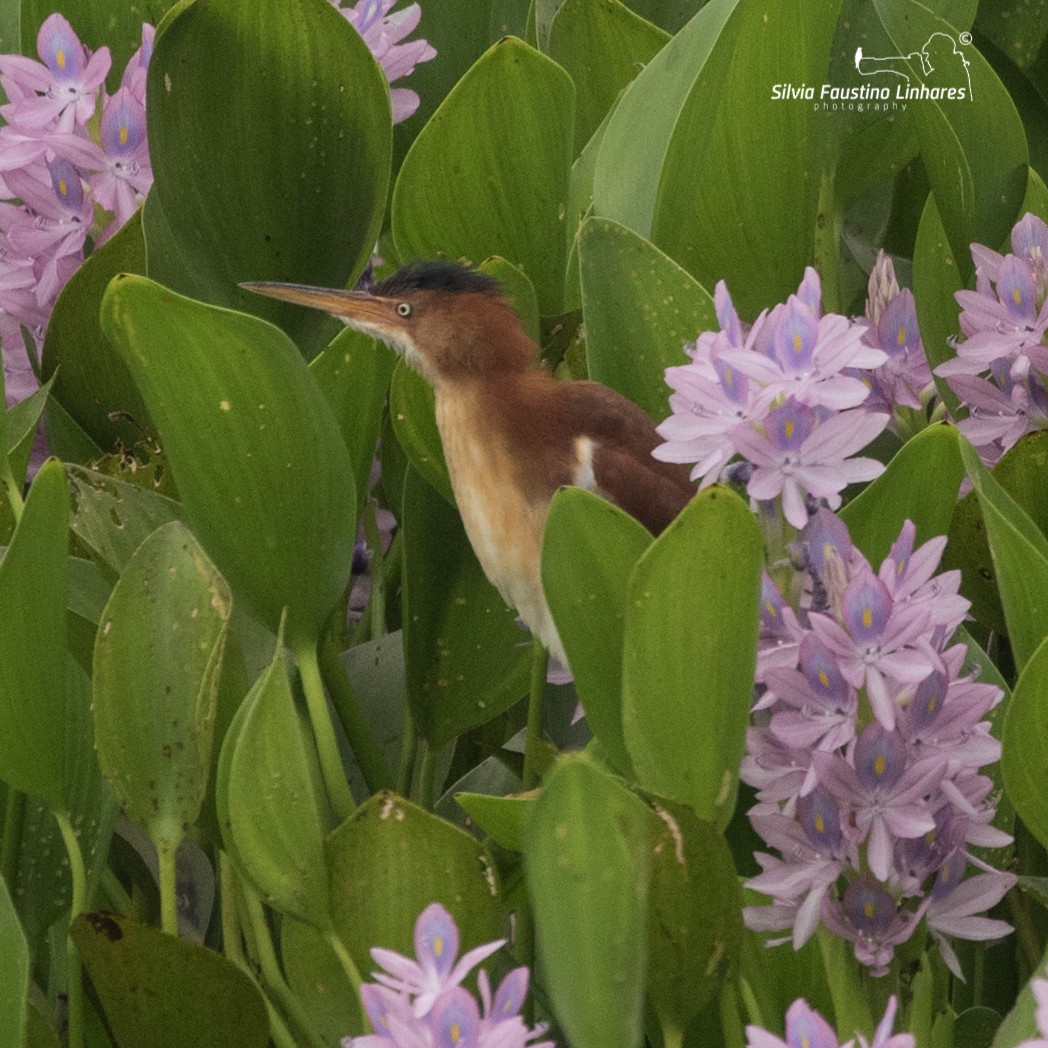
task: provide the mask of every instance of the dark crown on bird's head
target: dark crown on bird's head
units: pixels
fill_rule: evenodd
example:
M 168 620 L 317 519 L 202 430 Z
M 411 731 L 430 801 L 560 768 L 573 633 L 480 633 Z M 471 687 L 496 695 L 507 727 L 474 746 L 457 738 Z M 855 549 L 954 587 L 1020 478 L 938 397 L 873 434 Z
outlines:
M 393 274 L 374 284 L 370 290 L 373 295 L 387 298 L 418 291 L 431 291 L 450 294 L 476 293 L 503 295 L 503 287 L 496 278 L 455 261 L 447 260 L 411 262 Z

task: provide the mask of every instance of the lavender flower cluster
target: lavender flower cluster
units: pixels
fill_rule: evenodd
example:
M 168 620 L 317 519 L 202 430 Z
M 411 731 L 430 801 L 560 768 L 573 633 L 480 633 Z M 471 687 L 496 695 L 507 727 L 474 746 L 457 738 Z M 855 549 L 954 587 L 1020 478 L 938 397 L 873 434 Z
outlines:
M 22 344 L 19 326 L 24 325 L 40 343 L 58 292 L 82 261 L 90 234 L 99 245 L 133 214 L 152 182 L 146 139 L 145 110 L 146 72 L 152 48 L 153 28 L 144 24 L 141 45 L 125 67 L 119 89 L 110 97 L 103 86 L 112 62 L 107 46 L 92 52 L 82 44 L 68 21 L 57 12 L 42 22 L 37 39 L 38 61 L 18 55 L 0 56 L 0 82 L 9 100 L 0 110 L 7 124 L 0 129 L 0 197 L 8 202 L 0 203 L 0 332 L 11 399 L 19 399 L 36 388 Z M 88 132 L 100 101 L 99 145 Z M 96 229 L 95 205 L 108 216 Z
M 772 897 L 772 905 L 748 907 L 744 915 L 750 929 L 790 934 L 769 944 L 790 941 L 799 949 L 821 924 L 852 943 L 857 960 L 878 976 L 887 972 L 895 951 L 923 923 L 953 973 L 963 977 L 948 936 L 979 941 L 999 938 L 1011 931 L 1006 923 L 980 916 L 1015 884 L 1015 876 L 995 871 L 971 852 L 973 847 L 1002 847 L 1011 839 L 990 824 L 996 812 L 991 780 L 978 770 L 999 759 L 1000 748 L 984 718 L 1003 696 L 997 687 L 976 681 L 966 667 L 966 646 L 948 643 L 970 605 L 958 592 L 959 572 L 935 574 L 946 540 L 939 536 L 914 549 L 915 527 L 908 521 L 877 573 L 852 545 L 843 522 L 821 509 L 802 533 L 801 554 L 810 580 L 799 610 L 794 611 L 768 576 L 764 581 L 757 703 L 740 777 L 756 788 L 758 802 L 749 813 L 751 824 L 775 853 L 757 853 L 762 870 L 747 886 Z
M 970 245 L 976 274 L 976 290 L 960 290 L 955 296 L 962 309 L 959 323 L 965 339 L 956 343 L 957 356 L 935 368 L 936 374 L 945 379 L 970 413 L 957 426 L 972 443 L 986 465 L 991 466 L 1026 433 L 1048 427 L 1048 337 L 1048 227 L 1042 219 L 1028 212 L 1014 227 L 1011 234 L 1012 252 L 1004 256 L 980 244 Z
M 382 948 L 371 949 L 373 959 L 386 970 L 374 973 L 375 983 L 365 983 L 361 989 L 361 1002 L 375 1032 L 370 1035 L 343 1038 L 342 1048 L 495 1048 L 556 1048 L 552 1041 L 535 1041 L 546 1032 L 543 1023 L 529 1030 L 519 1013 L 527 992 L 529 975 L 527 967 L 519 967 L 506 974 L 492 997 L 487 973 L 482 969 L 478 974 L 481 1007 L 470 993 L 460 985 L 472 969 L 506 943 L 499 939 L 471 950 L 456 962 L 460 936 L 453 918 L 444 907 L 435 902 L 421 912 L 414 929 L 415 960 Z
M 785 1015 L 785 1041 L 765 1030 L 752 1024 L 746 1028 L 747 1039 L 746 1048 L 851 1048 L 855 1048 L 853 1039 L 840 1045 L 832 1027 L 802 999 L 796 999 Z M 899 1001 L 893 996 L 890 1000 L 885 1013 L 875 1032 L 873 1041 L 869 1043 L 863 1035 L 858 1036 L 859 1048 L 915 1048 L 915 1037 L 909 1033 L 898 1033 L 893 1035 L 891 1031 Z

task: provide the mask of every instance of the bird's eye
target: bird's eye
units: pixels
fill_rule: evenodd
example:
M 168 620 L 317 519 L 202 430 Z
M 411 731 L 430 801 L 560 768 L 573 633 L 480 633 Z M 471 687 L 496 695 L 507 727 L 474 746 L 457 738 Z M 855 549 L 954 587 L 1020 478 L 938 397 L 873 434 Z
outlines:
M 396 311 L 399 316 L 405 318 L 411 315 L 412 311 L 412 307 L 410 303 L 406 302 L 400 302 L 396 307 Z

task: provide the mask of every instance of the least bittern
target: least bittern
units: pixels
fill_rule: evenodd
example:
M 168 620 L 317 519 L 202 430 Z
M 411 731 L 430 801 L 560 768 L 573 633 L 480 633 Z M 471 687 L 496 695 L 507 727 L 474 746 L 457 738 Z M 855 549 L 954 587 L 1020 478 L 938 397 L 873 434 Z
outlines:
M 593 491 L 619 506 L 657 534 L 672 520 L 696 490 L 684 467 L 655 460 L 650 453 L 661 442 L 650 419 L 640 407 L 599 382 L 556 380 L 541 367 L 538 346 L 529 338 L 495 278 L 453 262 L 424 262 L 405 267 L 365 292 L 263 282 L 241 285 L 260 294 L 325 311 L 391 346 L 434 387 L 436 417 L 455 498 L 470 542 L 487 576 L 551 653 L 567 666 L 567 659 L 545 599 L 540 571 L 543 536 L 551 500 L 559 487 L 572 484 Z

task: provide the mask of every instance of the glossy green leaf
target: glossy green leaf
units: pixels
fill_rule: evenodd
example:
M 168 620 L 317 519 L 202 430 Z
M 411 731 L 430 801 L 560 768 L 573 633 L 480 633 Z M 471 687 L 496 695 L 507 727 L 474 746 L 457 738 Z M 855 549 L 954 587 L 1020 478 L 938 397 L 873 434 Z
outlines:
M 391 222 L 397 251 L 401 258 L 447 255 L 479 261 L 496 254 L 522 269 L 534 285 L 542 313 L 551 314 L 560 310 L 566 246 L 563 224 L 571 156 L 574 96 L 569 76 L 557 65 L 516 38 L 506 38 L 487 51 L 462 78 L 418 136 L 404 160 L 393 194 Z
M 853 541 L 872 564 L 879 564 L 888 554 L 907 518 L 917 524 L 917 543 L 948 532 L 964 470 L 959 451 L 957 432 L 952 426 L 942 424 L 928 427 L 909 440 L 890 461 L 885 472 L 845 506 L 839 515 L 848 526 Z
M 741 889 L 725 838 L 710 824 L 698 819 L 687 807 L 655 798 L 648 819 L 653 840 L 647 980 L 649 999 L 664 1031 L 683 1030 L 711 999 L 727 971 L 739 955 L 743 935 Z
M 276 328 L 259 320 L 183 298 L 145 278 L 129 276 L 113 281 L 103 303 L 103 327 L 128 365 L 157 425 L 191 527 L 226 579 L 272 630 L 277 627 L 283 608 L 288 608 L 288 635 L 291 645 L 315 638 L 346 584 L 350 571 L 355 533 L 354 473 L 335 418 L 293 343 Z
M 549 606 L 572 667 L 576 689 L 589 725 L 613 765 L 625 774 L 632 768 L 623 735 L 622 713 L 623 637 L 629 578 L 635 564 L 653 540 L 643 525 L 607 501 L 580 488 L 566 487 L 553 496 L 542 549 L 543 584 Z
M 668 390 L 664 376 L 665 368 L 687 363 L 684 345 L 704 330 L 719 330 L 711 298 L 697 282 L 659 249 L 630 230 L 610 220 L 590 218 L 582 227 L 579 243 L 579 258 L 589 377 L 614 388 L 643 407 L 657 423 L 669 415 Z
M 612 106 L 620 91 L 628 85 L 669 39 L 669 35 L 632 11 L 617 0 L 594 3 L 590 0 L 565 0 L 552 21 L 549 36 L 549 55 L 571 75 L 576 89 L 575 124 L 576 153 L 582 149 Z
M 55 810 L 64 807 L 68 757 L 63 731 L 66 719 L 65 645 L 68 574 L 69 499 L 61 463 L 52 458 L 44 464 L 33 483 L 20 520 L 0 566 L 0 663 L 0 774 L 10 787 L 38 796 Z
M 232 601 L 228 587 L 186 526 L 174 521 L 155 531 L 130 558 L 104 609 L 95 646 L 93 684 L 94 727 L 99 762 L 114 795 L 130 817 L 145 828 L 159 849 L 173 851 L 200 812 L 211 768 L 211 749 L 217 690 Z
M 31 395 L 7 408 L 4 414 L 3 424 L 0 428 L 0 447 L 5 447 L 16 482 L 21 485 L 25 481 L 29 458 L 32 452 L 40 419 L 48 402 L 53 382 L 49 379 Z
M 970 88 L 970 99 L 917 99 L 911 104 L 921 147 L 921 155 L 962 280 L 972 273 L 969 245 L 973 242 L 995 245 L 1003 241 L 1019 214 L 1019 207 L 1025 193 L 1028 155 L 1022 124 L 1008 93 L 986 60 L 971 46 L 963 48 L 964 66 L 956 59 L 925 76 L 918 52 L 936 32 L 957 40 L 957 30 L 918 0 L 873 0 L 882 23 L 906 65 L 912 85 Z
M 1009 636 L 1017 668 L 1021 671 L 1048 633 L 1048 540 L 980 461 L 970 445 L 962 440 L 961 453 L 965 467 L 977 494 L 983 517 Z
M 76 918 L 70 930 L 118 1048 L 215 1048 L 266 1048 L 269 1042 L 269 1022 L 263 997 L 251 978 L 218 953 L 137 923 L 126 916 L 109 913 L 85 913 Z
M 42 374 L 54 378 L 53 395 L 98 446 L 110 451 L 118 441 L 129 447 L 152 429 L 148 413 L 126 365 L 103 334 L 97 320 L 102 297 L 111 279 L 120 272 L 145 273 L 145 249 L 141 223 L 136 218 L 130 221 L 78 268 L 63 288 L 49 320 L 42 355 Z
M 319 796 L 311 738 L 294 704 L 282 645 L 279 641 L 273 660 L 249 692 L 225 736 L 217 771 L 216 802 L 223 838 L 240 868 L 272 907 L 325 931 L 329 928 L 328 887 L 323 856 L 324 814 Z
M 624 225 L 643 237 L 650 237 L 662 167 L 676 127 L 690 95 L 739 0 L 711 0 L 659 52 L 628 87 L 611 118 L 599 150 L 593 182 L 594 213 Z
M 471 728 L 491 720 L 526 694 L 531 650 L 527 632 L 515 625 L 515 614 L 485 577 L 463 529 L 458 513 L 412 470 L 405 485 L 403 522 L 404 554 L 403 613 L 408 699 L 418 732 L 434 750 Z
M 694 82 L 669 141 L 660 174 L 650 239 L 707 287 L 725 279 L 741 316 L 747 317 L 794 292 L 812 255 L 819 193 L 821 115 L 808 102 L 771 99 L 771 84 L 818 84 L 825 78 L 839 2 L 813 4 L 797 0 L 769 7 L 758 4 L 739 3 L 714 44 L 710 58 Z
M 149 255 L 150 275 L 195 296 L 206 286 L 208 302 L 244 309 L 280 323 L 302 346 L 321 348 L 337 329 L 330 317 L 240 291 L 237 283 L 247 280 L 291 281 L 329 287 L 342 286 L 364 266 L 376 242 L 387 194 L 391 145 L 389 98 L 385 78 L 366 45 L 341 14 L 322 0 L 204 0 L 183 6 L 158 35 L 149 69 L 148 132 L 155 194 L 179 258 L 176 268 L 166 266 L 166 255 Z M 193 272 L 191 286 L 176 283 L 179 267 Z
M 357 506 L 364 507 L 384 409 L 396 358 L 389 349 L 364 334 L 346 327 L 310 364 L 310 369 L 337 421 L 355 473 Z
M 648 935 L 647 902 L 651 868 L 652 829 L 644 803 L 582 755 L 563 756 L 546 780 L 525 828 L 525 871 L 534 914 L 539 959 L 555 1015 L 574 1048 L 638 1048 L 642 1043 L 643 994 Z
M 474 823 L 478 826 L 499 846 L 518 853 L 523 851 L 523 829 L 535 801 L 534 797 L 501 797 L 475 793 L 460 792 L 455 794 L 455 800 Z
M 498 279 L 518 316 L 525 331 L 534 342 L 538 343 L 540 339 L 540 318 L 537 297 L 533 283 L 521 269 L 498 256 L 493 256 L 486 259 L 478 266 L 479 270 Z
M 459 927 L 461 953 L 500 936 L 497 876 L 481 844 L 469 834 L 394 794 L 380 791 L 326 838 L 324 849 L 331 888 L 332 916 L 336 930 L 362 972 L 371 970 L 370 948 L 378 945 L 414 957 L 413 936 L 415 921 L 423 909 L 434 901 L 444 904 Z
M 757 523 L 742 499 L 725 489 L 712 487 L 693 500 L 640 559 L 629 581 L 626 611 L 623 674 L 623 719 L 626 745 L 641 784 L 652 791 L 688 805 L 698 815 L 724 828 L 733 813 L 751 699 L 756 651 L 760 578 L 764 547 Z
M 73 505 L 72 528 L 78 540 L 115 575 L 121 571 L 134 552 L 148 536 L 159 527 L 179 518 L 181 510 L 179 504 L 160 494 L 76 465 L 66 465 L 66 471 Z
M 26 1012 L 30 970 L 28 946 L 6 884 L 0 877 L 0 1048 L 21 1048 L 26 1025 Z
M 1044 699 L 1048 685 L 1048 638 L 1039 646 L 1026 664 L 1013 691 L 1004 719 L 1002 738 L 1003 747 L 1002 768 L 1005 787 L 1018 815 L 1042 845 L 1048 847 L 1048 793 L 1044 785 L 1048 777 L 1048 711 Z
M 393 430 L 399 443 L 416 471 L 450 503 L 455 504 L 434 411 L 434 393 L 429 383 L 399 359 L 393 373 L 390 394 L 390 411 Z

